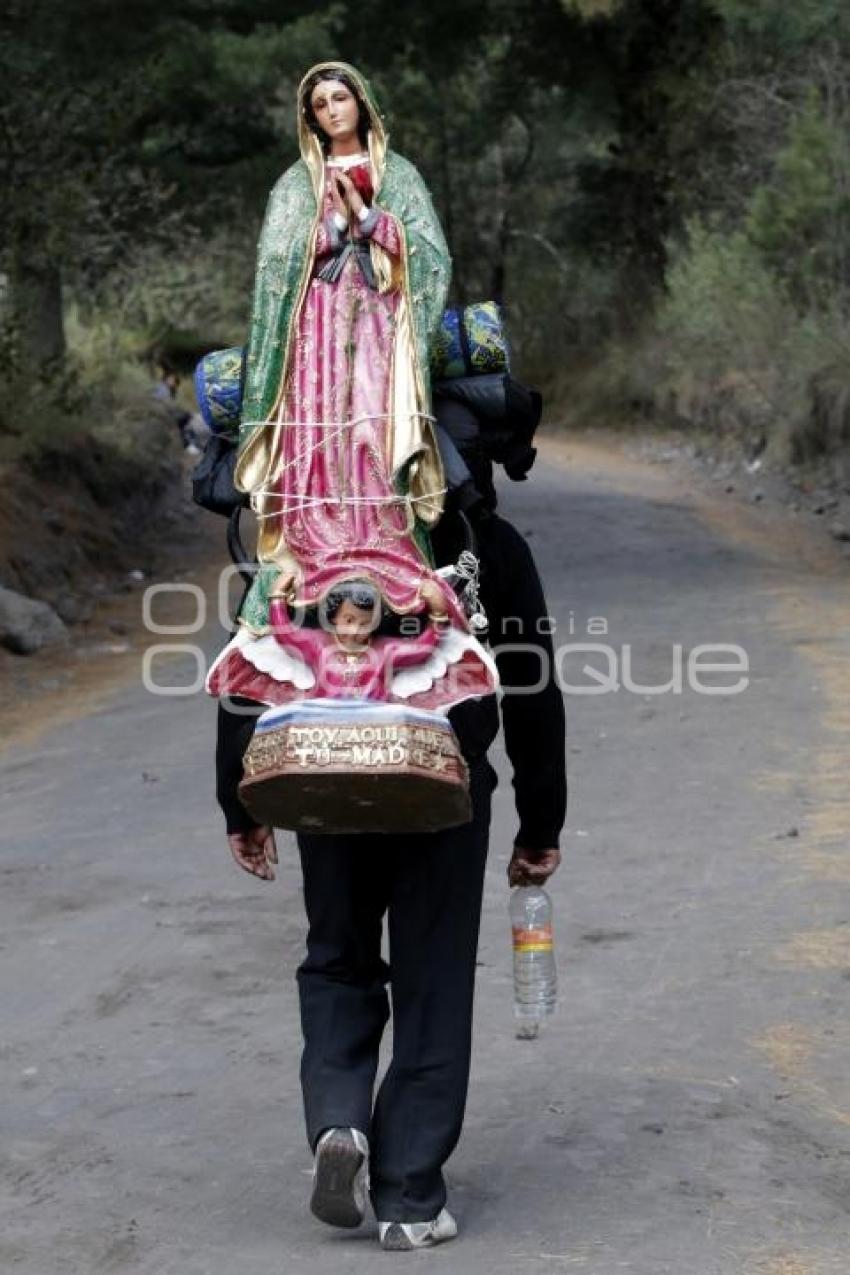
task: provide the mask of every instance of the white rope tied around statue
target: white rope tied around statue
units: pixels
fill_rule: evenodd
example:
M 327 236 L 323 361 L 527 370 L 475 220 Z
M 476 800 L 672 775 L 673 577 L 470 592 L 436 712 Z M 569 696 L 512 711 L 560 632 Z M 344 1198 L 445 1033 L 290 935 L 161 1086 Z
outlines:
M 397 493 L 387 496 L 331 495 L 318 496 L 283 494 L 273 489 L 284 474 L 306 459 L 315 448 L 309 446 L 276 469 L 272 478 L 251 493 L 250 506 L 259 521 L 288 515 L 321 506 L 367 505 L 375 507 L 404 507 L 408 514 L 408 526 L 395 534 L 407 534 L 412 528 L 413 506 L 447 494 L 445 487 L 414 496 Z M 348 421 L 279 421 L 283 428 L 306 426 L 333 431 L 322 440 L 322 445 L 339 437 L 347 430 L 364 421 L 389 419 L 390 413 L 364 413 Z M 419 411 L 410 414 L 434 423 L 436 417 Z M 259 428 L 271 422 L 244 422 L 242 428 Z M 275 509 L 265 509 L 269 501 L 281 502 Z
M 463 550 L 451 569 L 457 580 L 466 582 L 461 591 L 462 603 L 469 619 L 472 630 L 478 637 L 484 637 L 487 631 L 487 619 L 482 606 L 479 593 L 480 581 L 480 563 L 478 557 L 469 550 Z
M 466 580 L 467 582 L 478 581 L 479 569 L 479 561 L 476 555 L 469 550 L 463 550 L 454 565 L 454 570 L 459 578 Z
M 419 502 L 426 502 L 437 496 L 446 494 L 447 488 L 441 488 L 415 496 L 396 495 L 391 497 L 319 496 L 313 497 L 305 496 L 297 497 L 294 504 L 290 505 L 281 504 L 278 508 L 269 512 L 262 512 L 256 508 L 255 500 L 261 497 L 284 501 L 289 498 L 272 491 L 261 489 L 251 495 L 251 507 L 257 518 L 261 520 L 320 506 L 369 505 L 377 507 L 398 506 L 409 506 Z

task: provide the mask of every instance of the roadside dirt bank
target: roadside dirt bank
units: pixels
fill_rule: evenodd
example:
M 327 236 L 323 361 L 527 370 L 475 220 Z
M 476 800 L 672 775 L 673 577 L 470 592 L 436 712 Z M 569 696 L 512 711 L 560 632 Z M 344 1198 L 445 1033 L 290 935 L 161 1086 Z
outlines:
M 143 594 L 150 583 L 190 583 L 214 594 L 217 570 L 226 559 L 225 521 L 191 504 L 190 473 L 196 461 L 174 448 L 155 483 L 128 493 L 124 508 L 99 501 L 77 481 L 40 483 L 32 479 L 5 486 L 7 495 L 0 521 L 0 580 L 9 587 L 53 604 L 60 594 L 69 624 L 69 644 L 22 656 L 0 648 L 0 750 L 37 736 L 46 726 L 73 719 L 103 702 L 116 688 L 139 676 L 144 649 L 153 639 L 142 623 Z M 155 612 L 160 623 L 174 623 L 187 619 L 187 597 L 159 596 Z

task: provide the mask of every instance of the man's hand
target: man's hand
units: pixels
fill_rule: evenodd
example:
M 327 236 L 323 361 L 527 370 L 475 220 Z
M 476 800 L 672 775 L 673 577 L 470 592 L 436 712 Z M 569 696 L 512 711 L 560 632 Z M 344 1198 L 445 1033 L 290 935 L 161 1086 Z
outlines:
M 536 850 L 528 849 L 515 845 L 507 870 L 509 886 L 542 885 L 557 869 L 561 862 L 561 854 L 557 847 Z
M 235 861 L 244 870 L 264 880 L 275 880 L 274 865 L 278 863 L 278 857 L 273 830 L 270 826 L 262 825 L 245 832 L 228 834 L 228 843 Z

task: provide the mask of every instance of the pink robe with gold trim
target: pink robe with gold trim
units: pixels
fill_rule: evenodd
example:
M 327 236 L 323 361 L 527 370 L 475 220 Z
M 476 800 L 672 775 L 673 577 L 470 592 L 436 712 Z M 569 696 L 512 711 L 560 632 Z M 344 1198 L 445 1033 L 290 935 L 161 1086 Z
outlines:
M 285 543 L 300 567 L 299 599 L 314 605 L 340 580 L 369 578 L 396 612 L 422 611 L 419 589 L 424 579 L 438 579 L 453 623 L 422 667 L 400 671 L 387 687 L 385 698 L 440 709 L 464 699 L 493 692 L 498 680 L 493 661 L 469 632 L 465 615 L 453 590 L 431 571 L 410 531 L 408 507 L 393 485 L 388 438 L 395 316 L 400 293 L 371 290 L 352 254 L 335 283 L 316 277 L 334 249 L 331 190 L 327 185 L 323 219 L 319 227 L 312 275 L 297 323 L 289 384 L 283 407 L 283 464 L 274 488 L 280 502 L 274 516 L 283 519 Z M 294 661 L 272 637 L 256 638 L 243 631 L 222 651 L 206 682 L 211 694 L 242 695 L 272 705 L 333 693 L 302 661 Z M 370 237 L 396 258 L 401 250 L 400 231 L 393 216 L 380 212 Z M 372 196 L 368 164 L 347 170 L 368 203 Z

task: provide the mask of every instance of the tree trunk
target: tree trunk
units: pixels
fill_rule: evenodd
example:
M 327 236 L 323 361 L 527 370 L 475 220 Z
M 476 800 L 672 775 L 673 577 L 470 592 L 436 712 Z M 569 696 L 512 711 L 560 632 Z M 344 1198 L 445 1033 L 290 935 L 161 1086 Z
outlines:
M 502 211 L 499 220 L 491 269 L 491 283 L 487 298 L 494 300 L 501 306 L 505 304 L 505 296 L 507 265 L 507 258 L 509 243 L 512 234 L 508 210 L 505 206 Z
M 503 146 L 499 144 L 495 151 L 498 180 L 494 187 L 493 206 L 496 216 L 496 229 L 492 253 L 488 299 L 493 299 L 500 305 L 504 305 L 504 300 L 510 232 L 509 191 Z
M 444 106 L 441 103 L 435 116 L 440 137 L 439 147 L 443 201 L 443 228 L 451 252 L 453 250 L 454 234 L 454 185 L 450 159 L 451 148 Z M 463 307 L 467 302 L 467 295 L 462 263 L 459 256 L 452 259 L 452 290 L 459 306 Z
M 46 372 L 59 369 L 63 365 L 66 349 L 63 313 L 61 273 L 57 264 L 49 255 L 44 235 L 40 228 L 31 226 L 19 238 L 9 277 L 10 317 L 24 367 Z
M 710 5 L 694 0 L 688 5 L 679 0 L 628 0 L 615 27 L 621 40 L 613 65 L 617 95 L 619 143 L 611 192 L 617 203 L 622 257 L 621 286 L 614 311 L 619 329 L 626 332 L 641 324 L 647 309 L 664 286 L 667 267 L 666 239 L 681 222 L 676 185 L 688 183 L 688 163 L 699 163 L 696 146 L 692 158 L 670 148 L 675 130 L 681 126 L 681 113 L 688 110 L 688 84 L 694 68 L 710 58 L 720 21 Z

